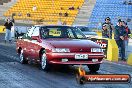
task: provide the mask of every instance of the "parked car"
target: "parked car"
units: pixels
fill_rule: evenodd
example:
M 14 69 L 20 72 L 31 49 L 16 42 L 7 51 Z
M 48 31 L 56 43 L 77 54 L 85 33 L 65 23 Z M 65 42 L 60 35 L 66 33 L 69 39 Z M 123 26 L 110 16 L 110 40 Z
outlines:
M 72 65 L 87 65 L 90 70 L 91 71 L 95 72 L 99 70 L 100 66 L 101 62 L 102 64 L 102 59 L 104 58 L 104 54 L 102 51 L 101 47 L 97 44 L 89 40 L 88 41 L 86 37 L 78 28 L 69 26 L 49 26 L 37 25 L 35 26 L 34 26 L 30 29 L 28 31 L 22 38 L 17 40 L 16 45 L 17 45 L 16 49 L 18 54 L 19 54 L 20 62 L 23 64 L 27 63 L 29 61 L 34 61 L 40 63 L 43 70 L 47 70 L 50 68 L 51 64 L 55 64 Z
M 85 35 L 87 38 L 98 38 L 98 37 L 97 33 L 91 30 L 86 26 L 74 26 L 80 29 Z

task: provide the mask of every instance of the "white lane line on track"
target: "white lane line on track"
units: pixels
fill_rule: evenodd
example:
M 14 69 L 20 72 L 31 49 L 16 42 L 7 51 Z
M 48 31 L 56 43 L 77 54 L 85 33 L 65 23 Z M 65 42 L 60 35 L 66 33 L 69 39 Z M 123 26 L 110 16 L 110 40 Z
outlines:
M 121 66 L 129 68 L 132 68 L 132 66 L 122 63 L 111 62 L 109 61 L 103 60 L 103 62 L 104 62 L 112 64 Z

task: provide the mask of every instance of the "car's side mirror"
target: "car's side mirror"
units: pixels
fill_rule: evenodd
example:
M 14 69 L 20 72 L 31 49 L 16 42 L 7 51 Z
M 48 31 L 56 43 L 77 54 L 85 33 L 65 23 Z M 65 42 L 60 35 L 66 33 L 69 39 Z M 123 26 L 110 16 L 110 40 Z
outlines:
M 32 36 L 32 38 L 31 36 L 32 40 L 37 40 L 38 42 L 42 42 L 40 38 L 38 37 L 40 36 Z
M 34 40 L 38 40 L 39 36 L 32 36 L 33 41 Z
M 85 37 L 89 40 L 91 40 L 91 37 Z

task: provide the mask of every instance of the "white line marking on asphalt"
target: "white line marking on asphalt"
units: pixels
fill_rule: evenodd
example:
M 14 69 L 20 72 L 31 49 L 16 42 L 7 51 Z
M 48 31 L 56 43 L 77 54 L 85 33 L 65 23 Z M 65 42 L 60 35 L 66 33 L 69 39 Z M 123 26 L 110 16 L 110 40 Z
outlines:
M 111 63 L 112 64 L 121 66 L 125 67 L 132 68 L 132 66 L 126 65 L 128 64 L 125 64 L 121 63 L 123 64 L 120 63 L 112 62 L 104 60 L 103 62 Z

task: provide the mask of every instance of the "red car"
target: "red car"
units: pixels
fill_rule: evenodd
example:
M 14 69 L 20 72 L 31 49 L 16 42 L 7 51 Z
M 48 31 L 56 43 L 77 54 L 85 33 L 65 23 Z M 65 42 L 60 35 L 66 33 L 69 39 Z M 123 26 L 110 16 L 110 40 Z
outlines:
M 38 62 L 41 64 L 41 68 L 44 70 L 48 70 L 50 68 L 51 64 L 56 64 L 75 65 L 87 65 L 89 69 L 89 70 L 94 72 L 98 71 L 102 62 L 103 57 L 104 59 L 104 54 L 102 51 L 101 47 L 97 44 L 87 39 L 83 33 L 78 28 L 70 26 L 51 26 L 35 25 L 37 26 L 33 26 L 22 38 L 17 40 L 17 46 L 16 48 L 18 55 L 19 53 L 20 61 L 23 64 L 28 62 L 29 61 L 33 61 Z

